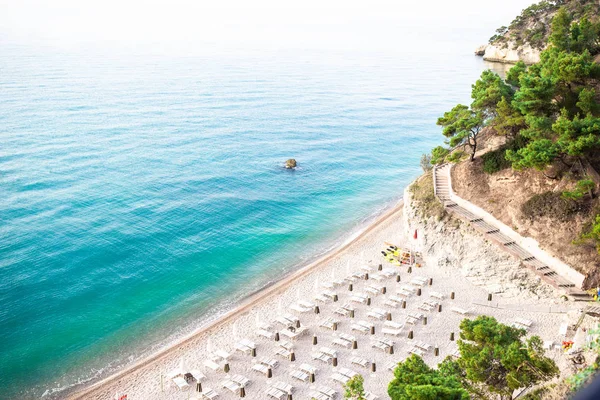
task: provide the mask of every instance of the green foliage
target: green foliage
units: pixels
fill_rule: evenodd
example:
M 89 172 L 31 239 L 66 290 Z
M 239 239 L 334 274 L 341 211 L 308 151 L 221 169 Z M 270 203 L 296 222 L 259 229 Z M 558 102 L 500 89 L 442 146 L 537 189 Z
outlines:
M 595 188 L 595 183 L 590 179 L 584 179 L 577 182 L 575 190 L 571 191 L 564 191 L 562 194 L 563 198 L 573 200 L 581 200 L 586 194 L 593 198 L 593 192 Z
M 565 198 L 559 193 L 552 192 L 548 191 L 543 193 L 534 195 L 521 206 L 521 211 L 524 217 L 531 220 L 534 220 L 540 217 L 550 217 L 553 219 L 564 222 L 570 220 L 573 216 L 575 214 L 584 208 L 574 200 Z
M 589 239 L 593 240 L 596 244 L 596 247 L 599 254 L 600 254 L 600 215 L 597 215 L 593 224 L 590 231 L 581 236 L 585 239 Z
M 519 82 L 520 76 L 527 71 L 527 66 L 523 61 L 519 61 L 507 72 L 506 77 L 506 82 L 511 85 L 516 87 L 520 86 Z
M 511 164 L 505 157 L 505 148 L 500 148 L 500 149 L 488 152 L 482 156 L 483 164 L 483 171 L 488 174 L 492 174 L 498 172 L 511 166 Z
M 498 394 L 503 397 L 510 398 L 516 389 L 529 387 L 558 375 L 558 369 L 553 360 L 544 356 L 544 352 L 541 339 L 536 336 L 524 340 L 525 330 L 515 328 L 499 323 L 494 317 L 480 316 L 474 320 L 464 319 L 460 325 L 461 332 L 458 344 L 461 355 L 457 362 L 460 367 L 465 372 L 467 379 L 474 383 L 482 385 L 491 393 Z
M 503 96 L 496 108 L 496 116 L 493 122 L 494 128 L 498 134 L 514 138 L 522 130 L 527 127 L 525 118 L 518 109 L 514 108 L 511 103 Z
M 456 163 L 460 161 L 464 158 L 465 154 L 464 151 L 458 150 L 456 150 L 447 156 L 446 160 L 449 162 Z
M 446 157 L 450 154 L 450 150 L 446 148 L 441 146 L 438 146 L 433 149 L 432 148 L 431 158 L 430 160 L 431 164 L 436 165 L 442 164 L 445 160 Z
M 444 113 L 444 115 L 438 119 L 437 124 L 443 127 L 443 133 L 449 140 L 450 147 L 461 146 L 469 146 L 471 149 L 471 155 L 470 159 L 473 160 L 477 147 L 477 138 L 484 125 L 484 117 L 481 111 L 475 111 L 464 105 L 458 104 L 451 111 Z
M 512 98 L 513 92 L 512 88 L 504 82 L 500 76 L 491 70 L 485 70 L 480 77 L 472 86 L 472 91 L 471 96 L 473 100 L 471 106 L 472 110 L 481 112 L 488 118 L 496 116 L 496 108 L 499 102 L 504 98 L 509 100 Z
M 552 20 L 552 25 L 551 23 L 552 31 L 549 40 L 552 45 L 561 50 L 570 50 L 570 29 L 572 21 L 572 17 L 565 7 L 561 7 L 556 14 Z
M 419 356 L 412 355 L 404 361 L 398 364 L 394 371 L 394 378 L 390 383 L 388 387 L 388 394 L 392 400 L 469 400 L 469 393 L 461 386 L 460 379 L 456 376 L 448 373 L 451 369 L 447 368 L 443 371 L 430 368 Z
M 364 379 L 361 375 L 357 375 L 349 380 L 344 387 L 345 388 L 344 399 L 359 400 L 366 400 L 364 386 Z
M 559 153 L 556 144 L 550 140 L 546 139 L 540 139 L 529 143 L 524 147 L 516 151 L 512 150 L 507 150 L 505 155 L 506 159 L 512 163 L 513 168 L 518 170 L 526 168 L 535 168 L 539 170 L 542 170 L 556 158 Z

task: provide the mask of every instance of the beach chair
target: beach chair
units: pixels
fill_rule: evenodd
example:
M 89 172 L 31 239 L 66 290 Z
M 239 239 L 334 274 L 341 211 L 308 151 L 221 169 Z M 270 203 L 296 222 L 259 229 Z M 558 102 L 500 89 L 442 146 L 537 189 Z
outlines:
M 457 307 L 453 307 L 452 306 L 451 311 L 462 315 L 464 315 L 462 316 L 469 315 L 471 311 L 469 310 L 464 309 Z
M 310 374 L 316 374 L 317 370 L 317 368 L 308 364 L 304 363 L 300 365 L 299 369 L 304 372 Z
M 283 348 L 290 351 L 295 348 L 295 347 L 294 343 L 285 340 L 281 340 L 279 343 L 279 347 Z
M 273 387 L 269 387 L 271 388 L 267 389 L 265 393 L 266 393 L 268 397 L 273 398 L 279 400 L 283 400 L 287 399 L 287 393 L 284 392 Z
M 279 364 L 279 362 L 277 360 L 264 357 L 259 360 L 259 364 L 260 363 L 269 367 L 273 369 L 276 368 Z
M 415 345 L 417 347 L 425 351 L 430 351 L 432 348 L 432 346 L 426 343 L 421 341 L 417 341 Z
M 350 378 L 346 376 L 339 373 L 334 373 L 331 377 L 331 379 L 340 383 L 343 385 L 345 385 L 350 379 Z
M 271 386 L 287 394 L 292 394 L 293 389 L 294 389 L 292 385 L 279 381 L 276 382 Z
M 322 292 L 322 293 L 324 296 L 333 300 L 336 295 L 336 293 L 332 291 L 327 290 L 327 291 Z
M 238 393 L 240 389 L 240 385 L 236 383 L 229 379 L 226 380 L 221 382 L 221 386 L 226 389 L 235 394 L 237 394 Z
M 318 392 L 323 394 L 329 397 L 329 398 L 333 398 L 336 396 L 337 392 L 334 390 L 328 387 L 324 386 L 318 386 L 316 389 Z
M 328 355 L 332 357 L 337 357 L 337 351 L 334 349 L 326 347 L 321 347 L 319 350 L 320 352 Z
M 351 379 L 352 378 L 358 375 L 358 373 L 347 368 L 346 368 L 343 367 L 338 369 L 338 372 L 343 375 L 346 376 Z
M 245 387 L 250 383 L 250 379 L 238 374 L 235 374 L 231 376 L 230 379 L 241 387 Z
M 215 362 L 212 360 L 208 359 L 203 362 L 203 365 L 210 369 L 214 371 L 216 371 L 220 369 L 220 365 Z
M 360 366 L 364 368 L 368 367 L 369 363 L 369 361 L 365 359 L 358 357 L 353 357 L 352 356 L 351 361 L 352 364 Z
M 321 361 L 327 364 L 328 364 L 332 361 L 332 357 L 327 354 L 320 352 L 315 352 L 311 354 L 312 359 Z
M 559 334 L 561 337 L 565 337 L 567 333 L 568 329 L 568 324 L 566 323 L 564 323 L 560 325 L 559 330 Z
M 461 350 L 458 349 L 454 350 L 451 354 L 451 356 L 455 358 L 460 358 L 461 356 L 460 351 Z
M 200 395 L 202 399 L 213 400 L 219 397 L 219 394 L 212 389 L 208 388 L 204 388 L 202 393 L 200 393 Z
M 351 348 L 352 346 L 352 342 L 350 341 L 348 341 L 342 338 L 336 338 L 331 342 L 334 344 L 341 347 L 347 348 Z
M 231 354 L 221 349 L 218 349 L 213 353 L 221 359 L 226 361 L 227 360 L 231 357 Z
M 385 321 L 384 324 L 385 327 L 396 329 L 401 329 L 405 326 L 403 324 L 393 321 Z
M 309 379 L 309 375 L 304 372 L 297 370 L 293 370 L 290 372 L 290 376 L 291 376 L 294 378 L 303 382 L 307 382 Z
M 400 305 L 401 304 L 395 301 L 390 299 L 386 299 L 383 304 L 386 306 L 393 308 L 398 308 Z
M 350 312 L 349 310 L 344 307 L 340 307 L 335 310 L 334 313 L 344 317 L 349 316 Z
M 320 294 L 316 296 L 315 295 L 314 300 L 319 302 L 322 303 L 327 303 L 332 301 L 332 299 L 328 297 L 323 295 L 324 294 Z
M 289 306 L 289 308 L 293 310 L 301 313 L 305 313 L 309 312 L 313 310 L 313 308 L 305 307 L 299 304 L 295 304 L 295 303 Z
M 259 329 L 256 333 L 257 335 L 265 338 L 270 340 L 274 338 L 274 333 L 263 329 Z
M 351 330 L 353 331 L 357 331 L 363 333 L 368 333 L 370 332 L 370 328 L 364 327 L 366 326 L 360 325 L 355 323 L 351 325 Z
M 438 300 L 443 300 L 444 298 L 444 297 L 441 293 L 437 292 L 431 292 L 430 291 L 429 296 Z
M 387 335 L 396 336 L 396 337 L 400 335 L 402 333 L 402 329 L 398 329 L 386 327 L 383 327 L 381 330 L 382 334 Z
M 322 393 L 314 391 L 310 391 L 309 395 L 311 399 L 320 400 L 331 400 L 332 398 Z
M 172 379 L 172 380 L 178 388 L 181 391 L 190 387 L 190 386 L 185 379 L 181 376 L 177 376 L 173 378 Z
M 364 304 L 366 304 L 368 300 L 368 298 L 367 297 L 363 297 L 355 295 L 350 297 L 350 301 L 357 303 Z
M 200 370 L 196 369 L 189 371 L 189 374 L 192 378 L 198 382 L 202 381 L 206 379 L 206 377 Z
M 238 351 L 239 351 L 243 353 L 251 353 L 252 351 L 252 349 L 246 345 L 240 342 L 239 342 L 235 344 L 234 348 Z
M 300 299 L 297 303 L 302 306 L 310 309 L 313 310 L 316 305 L 313 303 L 301 300 Z
M 421 357 L 423 357 L 425 353 L 423 353 L 425 352 L 416 346 L 407 351 L 409 352 L 408 353 L 417 355 Z
M 377 274 L 370 275 L 370 279 L 372 279 L 379 282 L 380 282 L 387 278 L 383 275 L 379 273 L 375 273 Z
M 356 340 L 356 338 L 355 336 L 344 333 L 339 333 L 338 336 L 343 339 L 347 341 L 351 342 L 355 340 Z
M 364 265 L 360 267 L 361 270 L 367 272 L 365 273 L 370 273 L 374 271 L 374 269 L 366 265 Z
M 382 294 L 381 290 L 383 289 L 381 288 L 379 288 L 373 285 L 366 286 L 364 290 L 371 295 L 377 296 L 380 294 Z
M 380 313 L 375 310 L 374 310 L 367 312 L 367 316 L 370 318 L 378 320 L 382 320 L 385 319 L 386 315 Z
M 320 322 L 319 325 L 320 327 L 332 330 L 334 329 L 334 325 L 339 324 L 339 321 L 336 320 L 330 317 Z
M 291 354 L 291 351 L 285 348 L 278 348 L 275 354 L 284 358 L 289 358 Z
M 259 363 L 257 363 L 252 366 L 252 368 L 253 370 L 261 373 L 265 375 L 265 376 L 268 375 L 269 366 Z

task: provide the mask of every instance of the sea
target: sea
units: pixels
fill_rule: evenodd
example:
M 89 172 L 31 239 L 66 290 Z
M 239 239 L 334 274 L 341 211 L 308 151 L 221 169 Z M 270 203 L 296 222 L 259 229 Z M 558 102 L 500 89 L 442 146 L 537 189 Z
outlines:
M 120 52 L 83 48 L 67 49 L 0 43 L 0 360 L 0 399 L 56 398 L 139 360 L 217 317 L 247 296 L 335 248 L 400 201 L 404 188 L 421 173 L 420 157 L 445 141 L 435 120 L 457 103 L 470 103 L 470 86 L 488 65 L 472 54 L 473 46 L 373 53 L 306 51 L 223 52 L 168 55 L 132 51 Z M 298 160 L 295 171 L 282 168 L 289 157 Z

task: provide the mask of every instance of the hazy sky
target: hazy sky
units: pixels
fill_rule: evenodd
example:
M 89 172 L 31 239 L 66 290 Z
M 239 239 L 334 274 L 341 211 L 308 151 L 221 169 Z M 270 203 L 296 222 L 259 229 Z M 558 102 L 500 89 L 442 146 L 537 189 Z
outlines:
M 472 46 L 484 43 L 497 27 L 507 24 L 533 0 L 305 0 L 298 1 L 274 0 L 6 0 L 0 0 L 0 42 L 43 42 L 66 47 L 92 43 L 114 46 L 126 45 L 159 44 L 164 46 L 284 48 L 347 49 L 388 49 L 414 43 L 417 38 L 431 43 L 464 39 Z

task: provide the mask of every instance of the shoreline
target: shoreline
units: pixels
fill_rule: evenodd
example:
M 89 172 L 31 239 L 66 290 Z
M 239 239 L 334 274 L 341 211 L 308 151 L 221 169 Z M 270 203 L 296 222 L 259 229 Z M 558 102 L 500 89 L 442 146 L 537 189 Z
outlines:
M 294 271 L 290 271 L 279 279 L 243 297 L 237 305 L 217 318 L 200 327 L 193 332 L 167 345 L 157 352 L 139 361 L 128 367 L 79 390 L 75 389 L 70 392 L 68 388 L 63 395 L 65 399 L 70 400 L 84 399 L 95 394 L 100 391 L 106 386 L 114 383 L 121 379 L 142 369 L 169 357 L 180 348 L 198 339 L 210 331 L 228 323 L 238 316 L 247 312 L 255 306 L 285 291 L 297 281 L 327 263 L 344 254 L 347 250 L 374 230 L 393 217 L 402 213 L 404 206 L 404 200 L 402 198 L 387 210 L 385 210 L 363 229 L 354 234 L 340 244 L 323 255 Z

